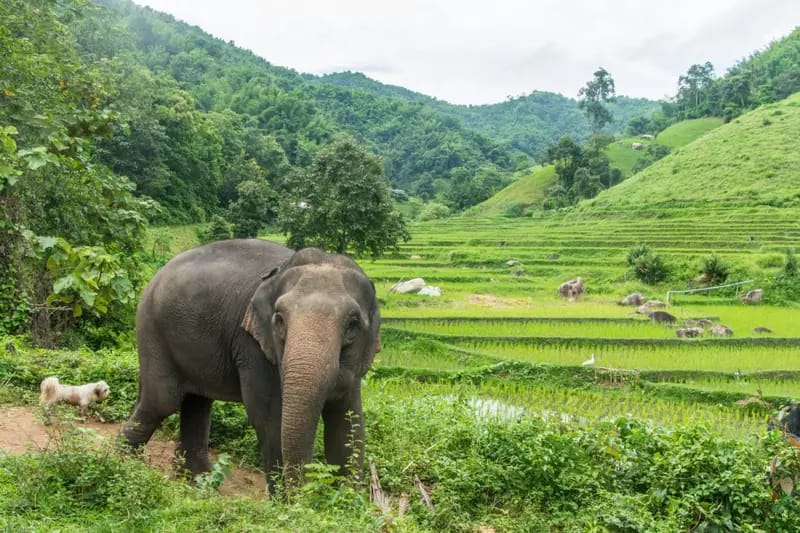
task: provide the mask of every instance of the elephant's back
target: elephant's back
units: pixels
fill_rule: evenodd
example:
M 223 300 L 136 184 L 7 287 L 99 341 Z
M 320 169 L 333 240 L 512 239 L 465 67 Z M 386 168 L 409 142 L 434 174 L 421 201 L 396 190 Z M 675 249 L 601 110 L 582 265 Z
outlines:
M 293 251 L 279 244 L 258 239 L 236 239 L 216 242 L 186 251 L 176 256 L 157 272 L 142 293 L 137 314 L 137 322 L 141 323 L 149 321 L 164 322 L 174 325 L 178 321 L 186 327 L 201 327 L 242 311 L 264 276 L 291 257 Z

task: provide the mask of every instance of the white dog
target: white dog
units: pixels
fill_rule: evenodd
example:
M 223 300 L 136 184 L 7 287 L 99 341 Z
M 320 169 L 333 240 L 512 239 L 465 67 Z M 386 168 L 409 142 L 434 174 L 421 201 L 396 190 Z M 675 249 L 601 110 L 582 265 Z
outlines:
M 65 402 L 74 405 L 80 405 L 81 416 L 86 416 L 89 405 L 105 400 L 109 396 L 110 389 L 107 383 L 103 381 L 76 386 L 60 384 L 57 377 L 52 376 L 43 380 L 40 386 L 41 391 L 40 400 L 40 404 L 49 410 L 53 404 L 60 402 Z

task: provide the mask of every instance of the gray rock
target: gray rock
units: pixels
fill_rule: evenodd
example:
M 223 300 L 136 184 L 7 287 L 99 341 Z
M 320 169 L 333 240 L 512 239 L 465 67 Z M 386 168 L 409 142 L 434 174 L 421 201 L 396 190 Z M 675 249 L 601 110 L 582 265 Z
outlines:
M 419 291 L 425 286 L 425 282 L 423 278 L 415 278 L 407 281 L 396 283 L 390 290 L 390 292 L 403 294 L 408 293 L 414 293 Z
M 710 333 L 715 336 L 733 336 L 733 330 L 727 326 L 722 324 L 718 324 L 710 327 Z

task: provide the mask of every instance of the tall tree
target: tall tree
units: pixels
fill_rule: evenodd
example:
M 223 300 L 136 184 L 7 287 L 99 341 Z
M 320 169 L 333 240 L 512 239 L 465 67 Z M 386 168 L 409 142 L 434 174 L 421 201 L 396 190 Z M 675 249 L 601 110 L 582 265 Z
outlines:
M 703 65 L 695 64 L 688 69 L 686 74 L 679 77 L 678 88 L 676 99 L 679 108 L 685 118 L 694 118 L 706 115 L 711 110 L 709 105 L 714 86 L 714 67 L 710 62 L 706 61 Z
M 280 229 L 288 234 L 290 246 L 297 248 L 311 245 L 339 253 L 353 252 L 357 255 L 368 254 L 373 257 L 379 256 L 387 249 L 395 247 L 400 240 L 408 240 L 409 236 L 401 215 L 394 209 L 383 172 L 382 160 L 362 147 L 352 137 L 341 135 L 320 151 L 315 158 L 310 171 L 298 170 L 290 174 L 286 181 L 286 192 L 279 214 Z
M 600 67 L 594 74 L 593 78 L 583 87 L 578 91 L 579 103 L 579 107 L 583 110 L 591 124 L 593 134 L 597 133 L 607 124 L 611 122 L 613 118 L 611 113 L 605 105 L 616 100 L 615 95 L 615 83 L 613 79 L 606 69 Z

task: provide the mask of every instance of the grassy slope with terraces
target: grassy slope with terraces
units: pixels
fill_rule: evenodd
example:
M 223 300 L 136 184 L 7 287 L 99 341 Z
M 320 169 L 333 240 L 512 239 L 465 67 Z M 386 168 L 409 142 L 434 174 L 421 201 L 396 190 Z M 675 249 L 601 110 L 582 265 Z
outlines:
M 649 142 L 655 142 L 669 146 L 673 150 L 689 144 L 722 124 L 722 120 L 714 117 L 685 120 L 672 125 L 659 134 L 656 140 L 652 141 L 635 137 L 623 138 L 610 144 L 605 151 L 612 167 L 620 169 L 626 179 L 632 174 L 632 168 L 645 154 L 645 150 L 633 150 L 632 143 L 640 143 L 646 146 Z M 513 182 L 493 196 L 467 212 L 465 216 L 520 216 L 509 212 L 520 207 L 539 206 L 546 195 L 546 190 L 556 182 L 555 170 L 553 164 L 542 167 L 537 167 Z
M 677 150 L 638 174 L 592 199 L 583 203 L 582 210 L 587 213 L 609 210 L 657 209 L 663 206 L 760 206 L 797 207 L 800 203 L 800 152 L 797 148 L 797 133 L 800 129 L 800 92 L 782 101 L 763 106 L 707 133 L 697 140 Z

